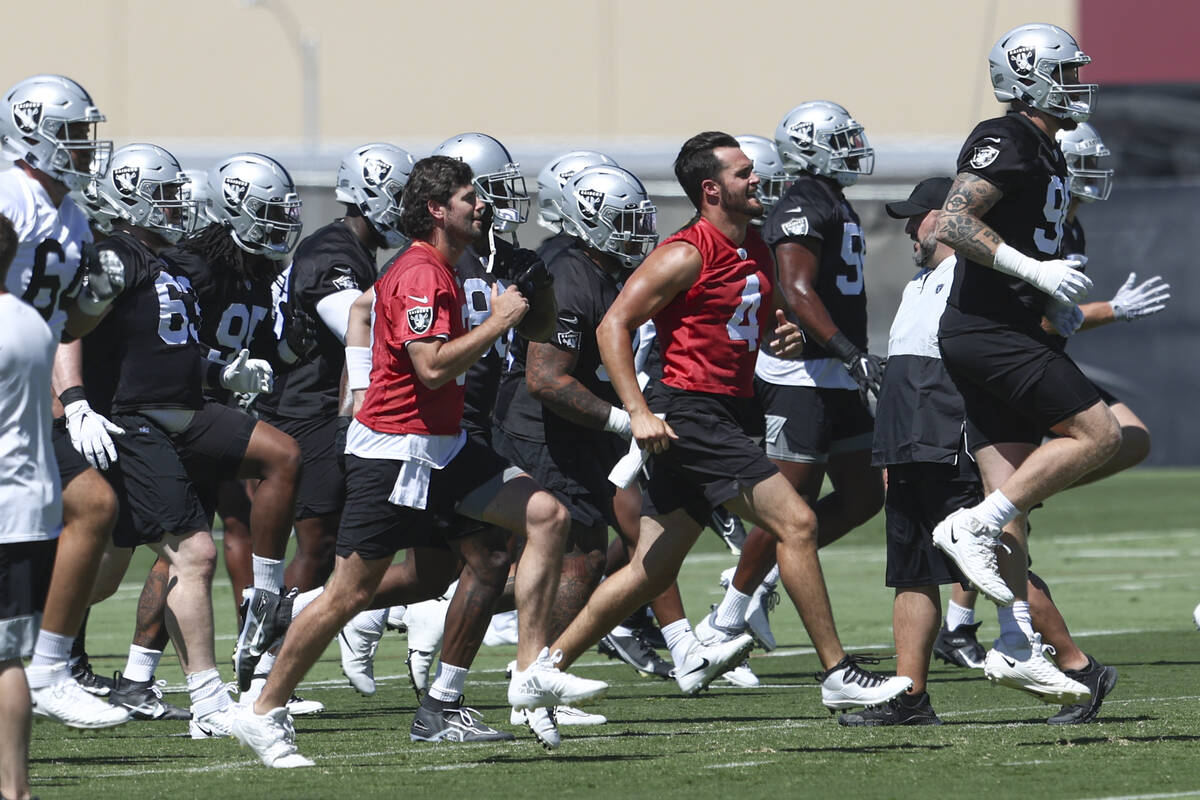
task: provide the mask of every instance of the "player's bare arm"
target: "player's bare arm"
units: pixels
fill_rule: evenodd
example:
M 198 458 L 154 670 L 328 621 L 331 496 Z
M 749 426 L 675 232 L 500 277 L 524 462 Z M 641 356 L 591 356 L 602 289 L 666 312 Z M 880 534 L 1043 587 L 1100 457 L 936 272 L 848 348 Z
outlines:
M 351 414 L 356 414 L 362 406 L 365 395 L 365 385 L 369 378 L 371 338 L 371 312 L 375 297 L 375 289 L 371 287 L 354 301 L 349 312 L 345 343 L 347 350 L 347 363 L 344 369 L 347 390 L 351 398 L 350 406 Z M 350 348 L 360 348 L 359 352 L 365 351 L 365 357 L 360 359 L 359 370 L 365 370 L 366 375 L 355 375 L 356 380 L 351 378 L 351 361 L 354 357 Z
M 578 351 L 563 350 L 550 344 L 530 343 L 527 350 L 526 379 L 527 390 L 544 405 L 560 417 L 589 428 L 603 429 L 612 409 L 611 405 L 594 394 L 575 378 L 573 374 L 578 358 Z
M 446 341 L 435 337 L 407 343 L 407 350 L 419 380 L 430 389 L 435 389 L 463 374 L 494 345 L 495 340 L 519 323 L 529 308 L 528 300 L 513 286 L 509 286 L 502 292 L 493 284 L 491 300 L 492 314 L 479 325 L 462 336 Z
M 813 237 L 803 237 L 799 240 L 780 243 L 775 250 L 780 289 L 788 307 L 796 314 L 801 327 L 820 342 L 826 343 L 839 332 L 817 292 L 817 285 L 821 252 L 821 242 Z
M 1003 243 L 1001 237 L 981 219 L 1002 197 L 1000 189 L 984 179 L 971 173 L 958 173 L 938 220 L 936 235 L 938 240 L 975 263 L 989 266 L 993 264 L 997 248 Z

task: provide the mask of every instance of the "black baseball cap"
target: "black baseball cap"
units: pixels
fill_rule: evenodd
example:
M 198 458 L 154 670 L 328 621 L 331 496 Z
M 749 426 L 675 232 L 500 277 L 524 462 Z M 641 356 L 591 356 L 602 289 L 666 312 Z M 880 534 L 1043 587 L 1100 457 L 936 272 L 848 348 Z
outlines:
M 942 208 L 948 195 L 953 182 L 951 178 L 945 177 L 926 178 L 918 183 L 906 201 L 898 201 L 886 204 L 885 208 L 888 215 L 897 219 L 905 219 L 923 214 L 929 211 Z

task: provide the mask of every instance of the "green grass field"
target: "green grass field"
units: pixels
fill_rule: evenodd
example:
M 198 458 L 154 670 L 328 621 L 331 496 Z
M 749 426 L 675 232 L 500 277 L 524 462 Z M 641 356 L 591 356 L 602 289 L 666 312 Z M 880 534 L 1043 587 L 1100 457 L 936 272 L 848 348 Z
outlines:
M 300 691 L 327 704 L 325 714 L 297 719 L 298 745 L 318 766 L 301 770 L 268 770 L 234 740 L 190 741 L 184 723 L 136 722 L 102 732 L 78 732 L 44 720 L 35 722 L 31 756 L 34 793 L 46 798 L 350 798 L 447 796 L 676 797 L 842 796 L 856 798 L 938 796 L 1096 798 L 1200 797 L 1200 634 L 1193 629 L 1190 613 L 1200 598 L 1200 472 L 1143 470 L 1065 494 L 1034 514 L 1033 557 L 1083 648 L 1120 671 L 1119 683 L 1093 725 L 1052 727 L 1043 722 L 1055 710 L 1013 690 L 992 687 L 979 672 L 935 665 L 929 688 L 942 728 L 843 729 L 823 707 L 813 674 L 819 668 L 793 607 L 785 600 L 771 617 L 780 649 L 750 659 L 764 686 L 750 691 L 718 683 L 700 698 L 681 698 L 674 684 L 640 679 L 629 667 L 593 654 L 580 660 L 577 672 L 610 682 L 609 697 L 597 707 L 610 721 L 600 728 L 565 728 L 562 748 L 547 755 L 524 730 L 513 744 L 497 745 L 411 744 L 407 733 L 416 704 L 404 667 L 404 637 L 388 632 L 381 645 L 375 673 L 382 678 L 377 696 L 362 699 L 341 676 L 337 647 L 331 645 Z M 891 592 L 883 586 L 883 522 L 882 516 L 821 554 L 842 639 L 851 650 L 891 654 Z M 88 646 L 97 673 L 123 668 L 140 584 L 150 561 L 139 555 L 120 593 L 92 613 Z M 705 534 L 681 572 L 681 588 L 693 622 L 719 597 L 718 573 L 735 561 L 712 534 Z M 503 669 L 514 649 L 483 648 L 468 684 L 467 701 L 498 727 L 508 729 Z M 232 597 L 221 567 L 216 592 L 219 657 L 226 677 L 234 635 Z M 158 672 L 178 692 L 183 677 L 170 650 Z M 981 640 L 996 635 L 995 614 L 983 600 Z M 186 707 L 185 693 L 167 697 Z

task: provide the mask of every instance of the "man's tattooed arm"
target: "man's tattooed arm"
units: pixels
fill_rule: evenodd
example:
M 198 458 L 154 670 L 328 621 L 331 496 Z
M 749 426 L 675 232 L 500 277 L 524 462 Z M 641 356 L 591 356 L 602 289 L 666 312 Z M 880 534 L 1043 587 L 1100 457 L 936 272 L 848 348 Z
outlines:
M 527 354 L 526 381 L 529 392 L 545 406 L 562 418 L 589 428 L 603 429 L 609 417 L 611 405 L 595 395 L 580 383 L 572 374 L 578 358 L 577 352 L 562 350 L 552 345 L 529 342 Z
M 982 218 L 1002 197 L 1001 191 L 991 183 L 971 173 L 960 173 L 954 182 L 938 219 L 936 234 L 938 240 L 973 262 L 990 267 L 993 263 L 996 249 L 1004 241 L 992 228 L 983 222 Z

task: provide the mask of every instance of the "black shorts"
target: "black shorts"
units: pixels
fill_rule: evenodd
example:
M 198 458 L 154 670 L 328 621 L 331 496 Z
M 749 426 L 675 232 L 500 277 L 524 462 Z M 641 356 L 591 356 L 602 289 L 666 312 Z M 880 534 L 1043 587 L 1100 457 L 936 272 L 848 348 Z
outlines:
M 338 416 L 317 416 L 305 419 L 297 419 L 260 414 L 261 420 L 295 439 L 301 448 L 302 467 L 296 491 L 295 520 L 339 514 L 343 506 L 345 497 L 344 457 L 340 459 L 336 445 L 340 423 Z M 345 441 L 343 436 L 341 440 L 343 449 Z
M 51 578 L 58 539 L 47 541 L 23 542 L 0 544 L 0 661 L 28 658 L 32 654 Z
M 497 453 L 532 476 L 543 488 L 550 492 L 567 508 L 572 520 L 588 527 L 617 526 L 613 508 L 614 485 L 607 479 L 608 473 L 628 448 L 617 435 L 600 431 L 580 430 L 578 438 L 569 442 L 563 440 L 540 443 L 509 436 L 498 427 L 493 433 L 492 441 Z
M 830 455 L 871 449 L 874 420 L 862 401 L 857 390 L 834 389 L 774 384 L 755 377 L 755 392 L 762 405 L 765 417 L 765 446 L 768 457 L 777 461 L 804 463 L 826 463 Z
M 344 558 L 355 552 L 365 560 L 389 558 L 397 551 L 411 547 L 447 548 L 447 540 L 477 532 L 478 527 L 461 525 L 455 511 L 459 501 L 475 490 L 493 481 L 502 482 L 504 473 L 511 468 L 508 462 L 474 438 L 468 438 L 463 448 L 445 468 L 432 471 L 427 499 L 427 508 L 422 510 L 393 504 L 389 501 L 403 462 L 386 459 L 366 459 L 350 454 L 346 455 L 346 500 L 339 527 L 336 553 Z
M 116 546 L 131 548 L 161 541 L 165 535 L 181 535 L 209 529 L 211 515 L 207 514 L 194 484 L 170 436 L 146 417 L 136 414 L 114 414 L 109 419 L 126 431 L 125 435 L 113 437 L 119 453 L 117 462 L 108 469 L 101 472 L 112 487 L 119 500 L 119 510 L 112 540 Z
M 984 444 L 1017 443 L 1039 444 L 1053 426 L 1101 401 L 1100 393 L 1068 356 L 1029 334 L 1010 328 L 994 328 L 939 338 L 943 361 L 963 398 L 967 417 L 969 446 L 974 451 Z
M 54 449 L 60 477 L 60 485 L 64 491 L 73 479 L 91 467 L 89 463 L 73 446 L 66 428 L 66 421 L 64 416 L 54 420 L 52 426 L 52 444 Z
M 967 585 L 955 563 L 932 544 L 932 532 L 935 526 L 953 511 L 975 505 L 982 501 L 982 488 L 978 480 L 971 480 L 969 472 L 965 474 L 955 465 L 919 463 L 889 466 L 885 506 L 887 559 L 885 585 L 889 587 L 915 587 L 947 584 L 957 582 Z
M 245 454 L 257 420 L 242 410 L 206 399 L 203 407 L 197 411 L 189 425 L 182 431 L 171 436 L 187 472 L 192 478 L 209 521 L 216 511 L 218 487 L 222 480 L 236 478 Z
M 753 437 L 762 435 L 763 413 L 755 398 L 740 398 L 675 389 L 664 384 L 650 401 L 651 411 L 666 414 L 666 420 L 678 437 L 664 453 L 652 457 L 643 502 L 643 514 L 647 516 L 665 515 L 681 508 L 702 525 L 709 525 L 712 509 L 737 496 L 743 487 L 753 486 L 779 472 Z

